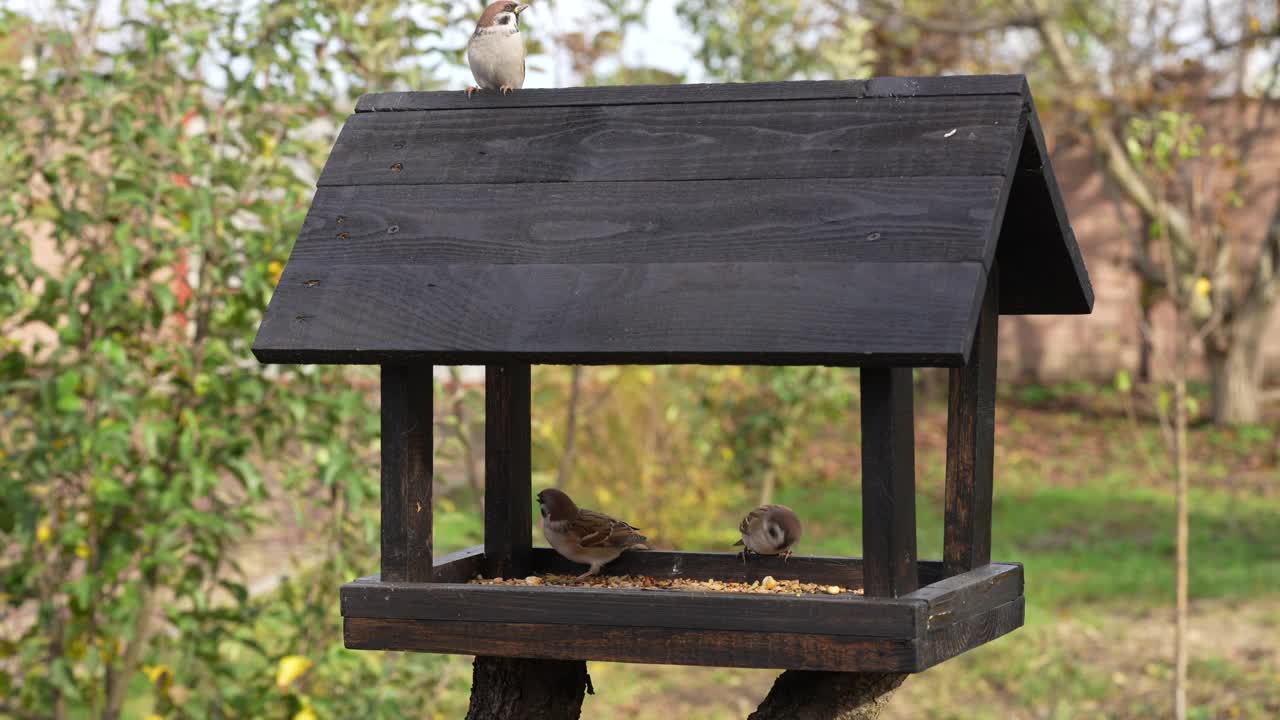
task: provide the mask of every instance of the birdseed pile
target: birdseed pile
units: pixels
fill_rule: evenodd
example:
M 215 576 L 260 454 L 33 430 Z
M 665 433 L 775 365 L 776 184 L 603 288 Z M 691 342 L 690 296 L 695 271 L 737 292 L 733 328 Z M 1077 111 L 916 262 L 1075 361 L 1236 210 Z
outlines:
M 862 589 L 790 580 L 777 580 L 770 576 L 751 583 L 724 581 L 712 579 L 704 580 L 685 578 L 659 578 L 632 575 L 614 576 L 594 576 L 583 579 L 570 575 L 550 575 L 523 578 L 490 578 L 478 577 L 471 580 L 470 584 L 520 586 L 551 586 L 597 588 L 738 593 L 807 595 L 862 595 Z

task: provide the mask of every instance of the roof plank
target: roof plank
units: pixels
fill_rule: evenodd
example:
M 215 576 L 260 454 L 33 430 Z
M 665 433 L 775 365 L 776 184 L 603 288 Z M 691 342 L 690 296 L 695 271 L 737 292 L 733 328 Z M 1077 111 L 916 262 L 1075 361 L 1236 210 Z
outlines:
M 290 262 L 377 265 L 489 263 L 506 264 L 717 262 L 983 261 L 994 249 L 993 216 L 1005 179 L 997 177 L 713 181 L 680 183 L 623 183 L 326 187 L 319 189 Z M 284 286 L 280 292 L 302 292 Z
M 253 347 L 262 362 L 357 363 L 428 360 L 437 364 L 482 364 L 503 358 L 552 363 L 706 363 L 948 366 L 962 364 L 967 356 L 975 305 L 986 279 L 981 263 L 805 263 L 801 262 L 538 265 L 420 265 L 398 266 L 340 265 L 294 261 L 287 266 L 279 285 L 307 292 L 276 292 Z
M 604 106 L 514 107 L 499 113 L 485 111 L 368 113 L 353 115 L 343 128 L 319 181 L 319 186 L 388 184 L 649 181 L 728 179 L 1003 175 L 1017 146 L 1024 99 L 1019 94 L 898 99 L 836 99 Z
M 666 103 L 693 103 L 834 98 L 905 97 L 1023 94 L 1027 88 L 1023 75 L 973 75 L 968 76 L 910 77 L 888 77 L 865 80 L 787 81 L 774 82 L 592 87 L 545 89 L 523 89 L 504 96 L 496 92 L 479 92 L 468 98 L 463 90 L 390 92 L 366 94 L 359 99 L 356 109 L 357 113 L 426 110 L 454 110 L 484 108 L 545 107 L 576 105 L 620 105 Z

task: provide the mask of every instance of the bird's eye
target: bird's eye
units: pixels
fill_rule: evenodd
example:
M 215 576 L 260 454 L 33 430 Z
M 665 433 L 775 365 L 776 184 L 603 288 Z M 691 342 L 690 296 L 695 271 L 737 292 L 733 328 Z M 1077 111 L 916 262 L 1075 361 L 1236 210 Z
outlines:
M 545 518 L 548 516 L 548 511 L 544 504 L 543 506 L 540 506 L 540 510 L 541 516 Z

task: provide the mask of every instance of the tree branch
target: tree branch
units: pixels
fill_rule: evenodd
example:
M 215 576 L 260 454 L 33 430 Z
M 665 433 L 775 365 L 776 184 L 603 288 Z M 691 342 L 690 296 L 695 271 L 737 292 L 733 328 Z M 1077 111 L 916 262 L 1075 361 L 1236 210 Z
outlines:
M 900 17 L 907 23 L 920 30 L 932 33 L 958 35 L 972 35 L 1012 28 L 1031 28 L 1037 25 L 1039 18 L 1036 14 L 1017 15 L 976 20 L 943 20 L 915 17 L 895 7 L 886 0 L 869 0 L 869 4 L 883 12 L 890 13 Z
M 873 720 L 879 716 L 894 691 L 906 678 L 906 674 L 890 673 L 848 673 L 787 670 L 778 677 L 766 698 L 747 720 L 790 720 L 796 718 L 811 720 Z
M 1146 215 L 1162 222 L 1180 257 L 1194 254 L 1194 243 L 1190 220 L 1184 212 L 1164 202 L 1133 165 L 1117 132 L 1105 122 L 1094 120 L 1088 123 L 1089 133 L 1102 157 L 1104 170 L 1132 202 Z M 1089 85 L 1089 81 L 1070 50 L 1061 27 L 1056 20 L 1046 13 L 1040 15 L 1036 28 L 1046 49 L 1070 88 L 1081 91 Z

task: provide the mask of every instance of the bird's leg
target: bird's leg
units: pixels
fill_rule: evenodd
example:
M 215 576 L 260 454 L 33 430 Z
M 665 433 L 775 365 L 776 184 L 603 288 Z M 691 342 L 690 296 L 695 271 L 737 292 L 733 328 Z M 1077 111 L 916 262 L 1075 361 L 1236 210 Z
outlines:
M 789 558 L 792 554 L 792 551 L 789 549 L 782 554 L 784 564 Z
M 502 85 L 500 88 L 501 93 L 504 95 L 511 93 L 514 89 L 513 87 L 506 85 Z
M 465 91 L 468 98 L 472 97 L 473 93 L 479 90 L 478 86 L 468 86 Z
M 601 565 L 591 564 L 588 570 L 574 579 L 579 580 L 584 580 L 591 576 L 598 574 L 601 568 Z

